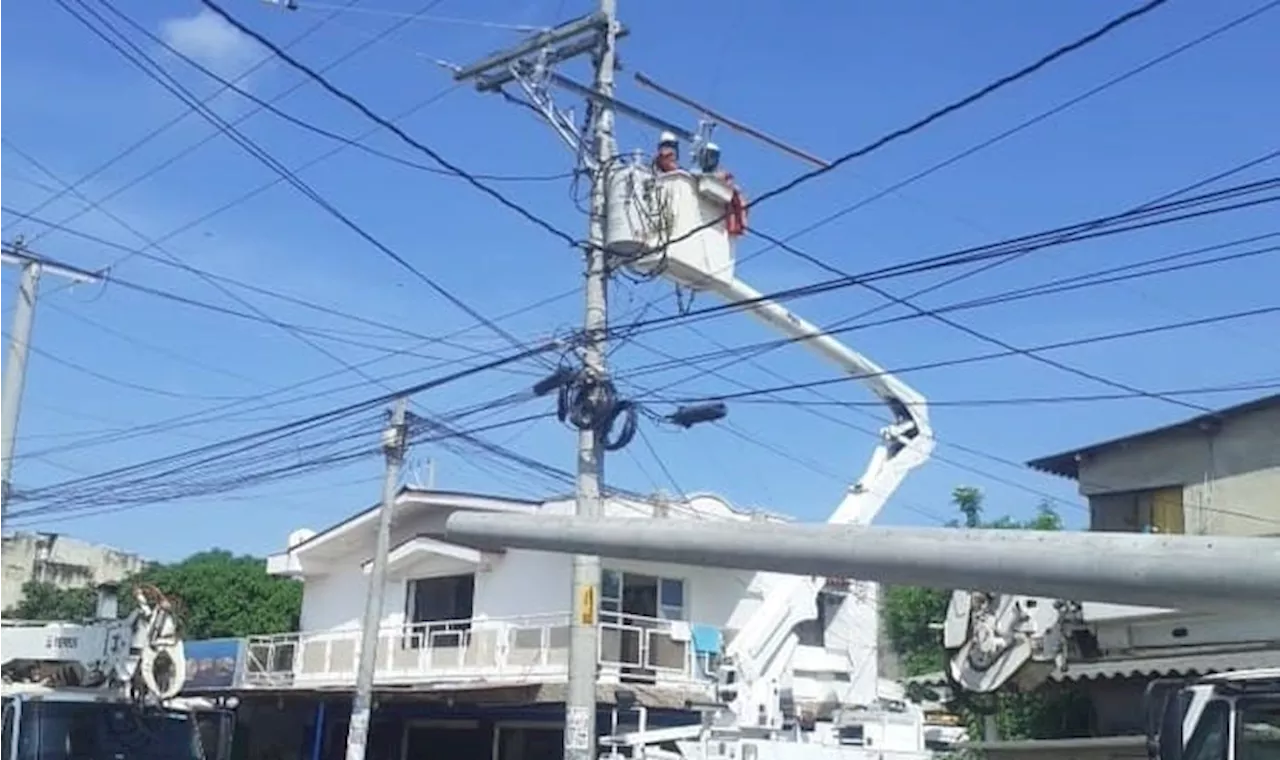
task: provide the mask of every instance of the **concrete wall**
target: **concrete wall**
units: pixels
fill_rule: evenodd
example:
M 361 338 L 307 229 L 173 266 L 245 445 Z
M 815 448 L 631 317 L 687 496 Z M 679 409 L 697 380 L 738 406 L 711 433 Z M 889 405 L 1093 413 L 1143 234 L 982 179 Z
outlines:
M 400 625 L 404 619 L 407 582 L 413 579 L 476 572 L 473 614 L 476 618 L 508 618 L 569 612 L 571 558 L 567 555 L 525 550 L 510 550 L 500 554 L 485 555 L 485 561 L 478 567 L 446 557 L 429 557 L 389 572 L 382 618 L 384 626 Z M 730 629 L 738 626 L 758 601 L 760 591 L 773 575 L 748 572 L 667 564 L 605 559 L 605 568 L 685 580 L 685 614 L 689 621 Z M 300 626 L 303 631 L 358 630 L 362 618 L 368 580 L 360 565 L 369 558 L 363 548 L 330 563 L 326 574 L 305 576 Z M 422 533 L 440 528 L 437 515 L 424 515 L 422 519 L 397 522 L 392 536 L 393 546 Z M 547 511 L 560 511 L 568 506 L 553 504 Z M 689 519 L 673 515 L 671 519 Z
M 138 555 L 56 534 L 18 532 L 1 540 L 0 557 L 3 566 L 0 606 L 8 608 L 22 601 L 22 586 L 33 579 L 51 583 L 61 588 L 75 588 L 120 581 L 144 568 L 147 563 Z
M 1186 429 L 1121 444 L 1085 458 L 1079 469 L 1079 491 L 1090 498 L 1093 528 L 1120 527 L 1112 524 L 1112 503 L 1106 494 L 1178 486 L 1182 486 L 1186 533 L 1194 534 L 1260 535 L 1280 533 L 1280 407 L 1273 407 L 1229 419 L 1217 430 Z

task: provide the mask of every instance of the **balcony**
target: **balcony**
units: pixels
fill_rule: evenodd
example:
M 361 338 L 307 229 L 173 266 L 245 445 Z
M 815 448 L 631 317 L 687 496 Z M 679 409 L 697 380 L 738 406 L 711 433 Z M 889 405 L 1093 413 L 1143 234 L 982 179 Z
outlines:
M 570 616 L 566 613 L 518 618 L 458 620 L 385 627 L 379 633 L 375 678 L 377 685 L 423 685 L 463 687 L 481 683 L 489 686 L 565 682 L 567 671 Z M 695 653 L 687 623 L 624 615 L 618 622 L 601 623 L 598 653 L 602 682 L 641 682 L 686 688 L 709 686 L 705 659 Z M 352 687 L 355 681 L 361 633 L 358 629 L 249 637 L 241 681 L 246 688 L 298 688 Z

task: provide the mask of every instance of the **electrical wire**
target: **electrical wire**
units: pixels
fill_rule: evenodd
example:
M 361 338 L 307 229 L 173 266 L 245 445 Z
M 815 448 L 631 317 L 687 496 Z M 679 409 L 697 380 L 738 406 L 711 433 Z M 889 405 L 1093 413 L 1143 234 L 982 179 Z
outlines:
M 900 297 L 877 285 L 863 282 L 858 284 L 890 301 L 904 306 L 924 317 L 930 318 L 965 334 L 1059 370 L 1126 392 L 1141 394 L 1153 399 L 1202 412 L 1209 411 L 1207 407 L 1171 396 L 1161 396 L 1130 384 L 1114 380 L 1101 374 L 1080 368 L 1070 364 L 1023 349 L 1009 342 L 940 314 L 936 311 L 921 307 L 909 299 Z M 849 277 L 851 274 L 768 234 L 753 229 L 752 233 L 806 261 L 813 263 L 831 274 Z
M 1159 257 L 1143 262 L 1060 279 L 1038 285 L 997 293 L 971 300 L 949 304 L 932 310 L 938 314 L 975 309 L 1147 277 L 1225 263 L 1280 252 L 1280 246 L 1273 245 L 1201 260 L 1106 277 L 1099 275 L 1126 270 L 1158 261 L 1219 249 L 1251 240 L 1279 236 L 1279 232 Z M 698 373 L 664 385 L 663 390 L 710 374 L 718 376 L 722 370 L 780 347 L 803 341 L 805 339 L 785 337 L 731 347 L 720 344 L 720 349 L 678 359 L 679 364 L 699 369 Z M 843 319 L 822 329 L 822 335 L 834 336 L 877 327 L 917 320 L 926 316 L 918 312 L 850 324 L 851 320 Z M 701 368 L 698 362 L 728 357 L 727 362 L 712 368 Z M 758 368 L 771 372 L 765 365 L 753 363 Z M 879 310 L 866 310 L 860 316 Z
M 165 40 L 103 0 L 99 0 L 112 12 L 154 43 L 176 56 L 201 73 L 219 84 L 219 92 L 230 91 L 256 105 L 255 113 L 265 110 L 279 118 L 302 129 L 391 162 L 440 176 L 466 178 L 455 170 L 433 167 L 366 145 L 355 138 L 339 134 L 291 114 L 276 105 L 280 97 L 267 100 L 254 94 L 183 53 Z M 573 172 L 563 172 L 550 175 L 510 175 L 475 173 L 469 175 L 477 180 L 496 182 L 543 182 L 564 180 L 574 177 Z
M 1271 177 L 1264 180 L 1247 183 L 1173 202 L 1158 204 L 1052 229 L 920 258 L 846 277 L 835 278 L 772 292 L 755 298 L 714 305 L 640 321 L 626 328 L 633 334 L 643 334 L 686 322 L 697 321 L 738 311 L 761 302 L 791 300 L 848 288 L 859 284 L 940 270 L 1088 240 L 1112 236 L 1245 209 L 1280 201 L 1280 195 L 1249 199 L 1214 208 L 1195 208 L 1218 202 L 1280 189 L 1280 177 Z
M 449 336 L 432 337 L 396 324 L 372 319 L 314 302 L 310 300 L 216 273 L 187 263 L 176 256 L 167 258 L 147 253 L 145 249 L 132 247 L 76 229 L 57 224 L 42 218 L 20 212 L 8 206 L 2 206 L 3 211 L 91 242 L 135 255 L 157 264 L 193 274 L 241 289 L 325 314 L 420 340 L 428 344 L 436 343 L 470 353 L 478 354 L 483 352 L 473 347 L 451 341 Z M 100 273 L 104 280 L 120 284 L 124 287 L 165 298 L 174 295 L 170 292 L 156 293 L 156 289 L 116 277 L 109 269 Z M 579 288 L 573 288 L 537 302 L 540 307 L 578 294 Z M 230 310 L 230 316 L 271 324 L 270 320 L 254 314 Z M 227 313 L 227 308 L 197 301 L 186 305 Z M 318 328 L 303 328 L 308 332 L 328 337 L 333 331 Z M 195 300 L 181 297 L 186 302 Z
M 1029 128 L 1064 112 L 1122 83 L 1224 34 L 1280 6 L 1280 0 L 1273 0 L 1260 7 L 1240 16 L 1145 62 L 1127 70 L 1067 100 L 1057 104 L 1002 131 L 845 207 L 783 237 L 784 241 L 789 242 L 838 220 L 877 201 L 1003 141 Z M 749 253 L 740 260 L 744 263 L 770 250 L 772 245 Z
M 416 274 L 433 289 L 477 320 L 516 346 L 524 346 L 520 341 L 455 297 L 348 218 L 326 201 L 285 167 L 215 114 L 198 108 L 204 117 L 216 125 L 239 146 L 280 175 L 336 218 L 384 253 Z M 176 96 L 189 104 L 196 105 L 190 93 L 100 15 L 88 8 L 83 0 L 75 0 L 104 25 L 115 32 L 141 58 L 148 61 L 158 70 L 154 73 L 65 4 L 64 0 L 57 1 L 92 31 Z M 378 383 L 376 379 L 301 334 L 291 333 L 298 339 L 352 371 L 356 371 L 371 382 Z M 480 440 L 462 433 L 462 437 L 470 441 Z
M 368 243 L 416 277 L 443 298 L 517 347 L 523 345 L 520 341 L 477 311 L 344 214 L 289 170 L 264 151 L 261 147 L 238 131 L 210 109 L 201 107 L 192 94 L 99 14 L 87 6 L 86 0 L 73 0 L 119 36 L 139 57 L 157 68 L 154 72 L 91 23 L 79 15 L 67 4 L 67 0 L 55 0 L 59 4 L 104 41 L 181 100 L 192 107 L 252 156 L 274 171 L 284 176 L 289 183 Z M 281 48 L 267 45 L 277 55 L 288 55 Z M 107 8 L 113 7 L 105 0 L 99 0 Z
M 542 353 L 563 348 L 563 344 L 556 341 L 497 359 L 479 367 L 463 369 L 383 395 L 344 406 L 295 421 L 162 457 L 51 485 L 22 491 L 20 495 L 24 501 L 43 499 L 60 492 L 114 480 L 132 485 L 189 471 L 194 467 L 219 462 L 240 454 L 257 450 L 268 444 L 275 443 L 333 422 L 351 418 L 383 405 L 396 398 L 407 397 L 459 381 L 498 367 L 527 359 L 535 353 Z
M 32 208 L 28 213 L 36 214 L 62 198 L 68 193 L 79 189 L 86 183 L 100 175 L 141 148 L 155 140 L 182 122 L 193 113 L 194 109 L 185 109 L 113 155 L 107 160 Z M 290 48 L 310 37 L 335 19 L 339 14 L 335 11 L 306 28 L 303 32 L 286 43 L 285 47 Z M 242 82 L 273 60 L 274 56 L 266 55 L 236 77 L 233 81 Z M 201 101 L 203 105 L 209 105 L 226 91 L 224 87 L 216 90 Z M 46 233 L 42 231 L 33 236 L 29 242 L 35 243 Z M 350 0 L 346 3 L 347 7 L 353 6 L 361 0 Z M 278 98 L 294 91 L 290 89 L 281 94 Z
M 996 92 L 1037 72 L 1059 59 L 1095 43 L 1126 24 L 1141 18 L 1165 4 L 1169 0 L 1149 0 L 1140 6 L 1110 20 L 1100 27 L 1085 35 L 1059 47 L 1030 64 L 1000 78 L 957 100 L 930 113 L 908 125 L 892 131 L 855 150 L 842 155 L 824 166 L 814 169 L 764 193 L 744 205 L 747 211 L 770 199 L 777 197 L 819 177 L 834 171 L 849 162 L 866 156 L 900 139 L 926 128 L 941 119 L 985 99 Z M 681 243 L 702 231 L 723 223 L 728 216 L 728 212 L 673 238 L 669 244 Z
M 450 172 L 465 180 L 474 187 L 500 204 L 573 247 L 579 247 L 578 239 L 560 230 L 553 225 L 484 183 L 472 174 L 445 159 L 437 152 L 409 135 L 389 120 L 376 114 L 360 100 L 330 82 L 324 75 L 293 57 L 285 50 L 238 20 L 212 0 L 202 0 L 203 4 L 229 24 L 270 50 L 291 67 L 313 80 L 331 94 L 354 108 L 371 121 L 378 124 L 412 147 L 424 153 Z
M 679 399 L 678 403 L 699 403 L 730 400 L 843 383 L 879 375 L 900 374 L 980 362 L 1020 355 L 1024 352 L 1043 352 L 1132 338 L 1225 322 L 1246 319 L 1280 312 L 1280 305 L 1250 309 L 1170 323 L 1043 344 L 1019 350 L 1007 350 L 947 360 L 928 362 L 866 375 L 832 378 L 719 395 Z M 631 372 L 632 376 L 645 372 Z
M 1147 398 L 1145 393 L 1114 393 L 1012 397 L 998 397 L 963 399 L 931 399 L 926 403 L 930 407 L 979 407 L 1053 405 L 1102 402 Z M 1280 380 L 1272 379 L 1248 383 L 1162 390 L 1160 395 L 1179 396 L 1217 395 L 1280 389 Z M 790 398 L 740 398 L 734 404 L 780 405 L 790 407 L 881 407 L 883 402 L 867 400 L 810 400 Z M 675 403 L 674 399 L 662 399 L 668 403 Z

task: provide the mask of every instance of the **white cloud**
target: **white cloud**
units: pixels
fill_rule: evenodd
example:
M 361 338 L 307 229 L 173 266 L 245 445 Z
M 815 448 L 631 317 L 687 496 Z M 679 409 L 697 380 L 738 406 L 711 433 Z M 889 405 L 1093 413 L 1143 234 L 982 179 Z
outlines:
M 264 55 L 258 44 L 208 8 L 202 8 L 192 16 L 172 18 L 163 21 L 160 26 L 161 37 L 169 46 L 221 76 L 230 80 L 240 77 Z

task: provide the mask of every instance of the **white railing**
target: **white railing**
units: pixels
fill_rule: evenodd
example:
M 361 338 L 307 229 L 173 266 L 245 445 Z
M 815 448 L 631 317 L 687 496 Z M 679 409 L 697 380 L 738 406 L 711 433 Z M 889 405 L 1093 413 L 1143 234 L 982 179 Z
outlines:
M 384 627 L 379 634 L 375 679 L 380 684 L 462 683 L 473 682 L 521 684 L 565 681 L 568 659 L 569 615 L 557 614 L 505 619 L 482 618 Z M 705 668 L 696 661 L 688 624 L 626 615 L 603 615 L 600 624 L 599 655 L 602 679 L 691 684 L 705 684 Z M 249 637 L 241 682 L 248 687 L 316 687 L 354 684 L 361 636 L 359 629 Z

